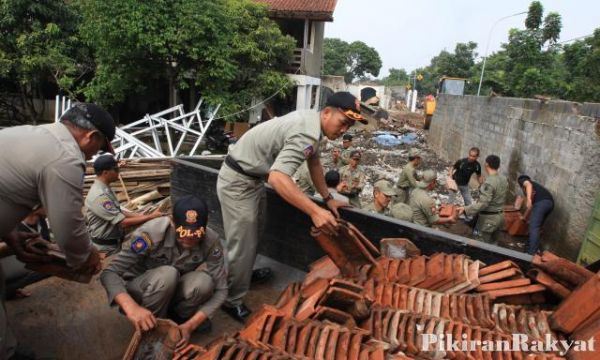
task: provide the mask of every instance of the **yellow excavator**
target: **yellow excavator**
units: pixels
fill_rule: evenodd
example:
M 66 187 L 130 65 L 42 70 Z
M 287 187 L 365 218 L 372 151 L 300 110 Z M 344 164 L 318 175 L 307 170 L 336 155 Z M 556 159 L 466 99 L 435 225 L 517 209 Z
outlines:
M 424 128 L 429 129 L 430 125 L 436 106 L 436 98 L 438 96 L 441 94 L 460 95 L 464 95 L 465 86 L 467 79 L 463 78 L 443 76 L 438 82 L 437 91 L 436 97 L 427 96 L 424 101 L 425 117 L 425 123 Z

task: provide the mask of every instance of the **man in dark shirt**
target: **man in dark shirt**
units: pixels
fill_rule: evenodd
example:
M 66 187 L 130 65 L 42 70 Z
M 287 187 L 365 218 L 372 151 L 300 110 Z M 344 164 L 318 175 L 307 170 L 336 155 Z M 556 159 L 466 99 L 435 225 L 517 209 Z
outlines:
M 525 213 L 521 216 L 522 220 L 528 220 L 529 224 L 529 238 L 527 248 L 529 254 L 534 255 L 538 251 L 540 243 L 540 231 L 545 220 L 552 211 L 554 207 L 554 202 L 552 194 L 544 187 L 538 183 L 531 180 L 530 176 L 524 175 L 518 176 L 518 182 L 525 196 L 525 202 L 520 195 L 515 204 L 516 209 L 520 209 L 524 201 L 526 208 Z
M 481 151 L 476 147 L 472 147 L 469 152 L 468 157 L 456 161 L 452 169 L 452 177 L 456 182 L 459 190 L 464 200 L 464 205 L 467 206 L 471 205 L 473 201 L 469 187 L 469 182 L 473 174 L 476 173 L 478 177 L 479 184 L 483 183 L 484 179 L 481 175 L 481 165 L 477 160 Z

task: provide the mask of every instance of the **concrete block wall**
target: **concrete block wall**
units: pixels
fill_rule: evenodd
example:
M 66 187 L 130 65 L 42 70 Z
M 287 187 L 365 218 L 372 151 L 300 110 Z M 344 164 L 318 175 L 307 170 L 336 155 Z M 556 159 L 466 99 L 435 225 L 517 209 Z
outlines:
M 555 198 L 555 209 L 545 225 L 543 240 L 553 251 L 572 259 L 576 258 L 591 215 L 595 197 L 600 191 L 600 104 L 553 101 L 544 102 L 539 100 L 512 98 L 443 95 L 439 98 L 429 133 L 429 143 L 442 158 L 451 161 L 465 157 L 472 145 L 481 148 L 481 163 L 488 154 L 495 154 L 501 157 L 501 172 L 510 179 L 509 201 L 513 200 L 517 192 L 516 178 L 521 174 L 527 174 L 550 190 Z

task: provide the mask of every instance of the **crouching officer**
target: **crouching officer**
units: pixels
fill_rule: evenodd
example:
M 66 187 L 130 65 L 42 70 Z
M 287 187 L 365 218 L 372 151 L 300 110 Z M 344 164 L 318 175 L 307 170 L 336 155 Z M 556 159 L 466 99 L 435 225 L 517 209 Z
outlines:
M 134 231 L 130 243 L 113 260 L 101 275 L 101 281 L 107 292 L 109 303 L 118 305 L 138 330 L 147 331 L 156 326 L 156 317 L 163 318 L 169 316 L 178 323 L 183 337 L 177 348 L 185 346 L 189 340 L 192 332 L 210 329 L 210 318 L 214 312 L 223 302 L 227 295 L 227 277 L 225 268 L 223 251 L 217 233 L 207 227 L 208 209 L 204 201 L 191 195 L 179 199 L 174 205 L 172 218 L 167 216 L 157 218 L 147 222 Z M 204 268 L 198 269 L 201 264 Z

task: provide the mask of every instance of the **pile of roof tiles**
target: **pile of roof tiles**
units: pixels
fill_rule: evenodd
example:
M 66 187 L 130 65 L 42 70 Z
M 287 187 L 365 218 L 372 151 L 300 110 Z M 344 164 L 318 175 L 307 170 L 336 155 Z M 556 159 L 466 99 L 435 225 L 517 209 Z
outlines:
M 290 283 L 273 306 L 267 305 L 253 315 L 239 333 L 232 337 L 225 336 L 212 342 L 204 349 L 196 347 L 191 356 L 177 355 L 177 359 L 209 360 L 213 359 L 242 360 L 293 359 L 346 360 L 421 359 L 564 359 L 557 353 L 525 352 L 504 348 L 499 351 L 483 351 L 481 345 L 468 349 L 443 348 L 424 344 L 426 336 L 449 337 L 461 341 L 490 341 L 510 343 L 514 333 L 526 335 L 528 344 L 550 341 L 600 339 L 600 274 L 594 274 L 563 259 L 547 253 L 535 259 L 536 270 L 527 279 L 516 264 L 507 261 L 489 266 L 460 254 L 435 254 L 431 257 L 423 256 L 415 246 L 406 239 L 386 239 L 381 241 L 383 255 L 351 224 L 342 222 L 339 234 L 329 235 L 314 231 L 313 235 L 328 255 L 313 264 L 303 283 Z M 555 311 L 551 305 L 516 305 L 500 301 L 506 299 L 517 302 L 519 296 L 533 296 L 539 292 L 504 291 L 535 285 L 544 286 L 543 291 L 557 295 L 556 284 L 563 286 L 568 292 L 561 291 L 565 298 Z M 594 351 L 571 352 L 566 357 L 572 360 L 598 359 Z M 541 271 L 549 278 L 538 280 Z M 404 258 L 386 256 L 394 253 Z

